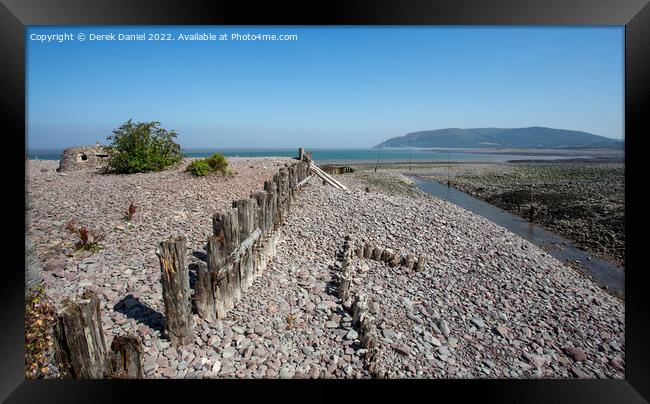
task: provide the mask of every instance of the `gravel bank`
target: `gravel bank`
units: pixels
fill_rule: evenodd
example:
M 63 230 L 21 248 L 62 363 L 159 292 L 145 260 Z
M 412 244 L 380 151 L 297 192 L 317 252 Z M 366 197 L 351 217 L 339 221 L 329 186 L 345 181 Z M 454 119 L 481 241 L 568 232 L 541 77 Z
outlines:
M 548 163 L 520 163 L 458 164 L 435 164 L 414 166 L 412 172 L 446 184 L 449 175 L 452 186 L 521 217 L 528 219 L 531 205 L 531 183 L 533 192 L 534 222 L 570 240 L 575 244 L 603 259 L 610 260 L 624 268 L 625 235 L 624 230 L 624 165 L 620 163 L 568 163 L 564 162 Z M 390 168 L 404 171 L 408 167 L 395 165 Z
M 210 228 L 210 213 L 259 188 L 285 159 L 229 159 L 238 173 L 235 181 L 221 178 L 196 179 L 177 171 L 129 176 L 68 175 L 39 171 L 53 162 L 29 162 L 32 226 L 29 230 L 42 260 L 51 264 L 45 276 L 49 293 L 56 302 L 84 288 L 96 289 L 102 299 L 103 323 L 108 343 L 114 335 L 134 332 L 145 340 L 145 376 L 155 378 L 250 377 L 293 378 L 307 377 L 364 378 L 370 376 L 358 354 L 358 337 L 335 294 L 336 255 L 345 235 L 427 257 L 428 272 L 413 273 L 367 260 L 368 271 L 357 275 L 357 287 L 368 294 L 381 331 L 379 365 L 388 377 L 603 377 L 622 378 L 624 374 L 624 305 L 532 244 L 481 218 L 444 201 L 420 193 L 396 174 L 385 174 L 371 182 L 360 173 L 336 177 L 351 189 L 351 193 L 333 189 L 314 179 L 301 191 L 284 228 L 276 256 L 262 277 L 258 278 L 225 320 L 206 325 L 197 316 L 196 345 L 174 350 L 159 334 L 163 323 L 158 263 L 153 251 L 158 241 L 172 233 L 185 233 L 195 259 L 202 259 L 201 250 Z M 69 235 L 63 226 L 72 215 L 91 227 L 106 231 L 105 247 L 97 253 L 66 258 L 63 266 L 51 263 Z M 139 207 L 132 230 L 125 225 L 122 217 L 131 197 Z

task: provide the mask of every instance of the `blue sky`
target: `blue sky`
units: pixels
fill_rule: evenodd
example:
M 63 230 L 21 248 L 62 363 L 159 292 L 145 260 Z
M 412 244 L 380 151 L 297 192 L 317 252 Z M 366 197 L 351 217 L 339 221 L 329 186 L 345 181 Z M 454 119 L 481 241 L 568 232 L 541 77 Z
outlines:
M 419 130 L 450 128 L 544 126 L 583 131 L 618 139 L 624 136 L 624 27 L 152 27 L 73 27 L 30 27 L 27 31 L 27 116 L 29 149 L 54 148 L 105 142 L 112 130 L 130 118 L 139 121 L 160 121 L 164 128 L 177 130 L 182 147 L 370 147 L 386 139 Z M 31 34 L 65 33 L 75 33 L 152 33 L 189 34 L 195 32 L 285 34 L 298 34 L 297 41 L 85 41 L 43 42 L 30 40 Z

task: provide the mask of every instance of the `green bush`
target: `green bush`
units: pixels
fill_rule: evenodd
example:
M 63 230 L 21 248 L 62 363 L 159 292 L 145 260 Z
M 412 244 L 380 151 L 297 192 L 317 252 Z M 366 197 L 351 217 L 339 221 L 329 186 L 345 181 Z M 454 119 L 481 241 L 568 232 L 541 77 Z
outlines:
M 107 165 L 109 170 L 118 173 L 126 174 L 139 172 L 160 171 L 169 166 L 179 163 L 183 157 L 180 146 L 173 141 L 177 134 L 173 131 L 168 131 L 160 126 L 160 122 L 140 122 L 134 123 L 130 118 L 126 123 L 114 130 L 112 135 L 107 138 L 111 143 L 107 148 L 109 153 Z
M 188 166 L 186 170 L 197 176 L 205 176 L 211 171 L 211 167 L 205 159 L 200 159 L 192 161 Z
M 218 172 L 224 173 L 224 174 L 228 172 L 228 164 L 227 160 L 225 156 L 219 153 L 215 153 L 206 159 L 207 163 L 209 164 L 213 171 Z

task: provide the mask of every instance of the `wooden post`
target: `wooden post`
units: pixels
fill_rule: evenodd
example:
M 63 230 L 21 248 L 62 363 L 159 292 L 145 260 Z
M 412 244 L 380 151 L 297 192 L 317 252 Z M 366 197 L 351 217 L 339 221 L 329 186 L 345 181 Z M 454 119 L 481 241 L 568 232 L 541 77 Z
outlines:
M 233 264 L 232 266 L 228 268 L 227 276 L 228 278 L 228 290 L 231 295 L 231 299 L 232 305 L 228 309 L 234 307 L 235 302 L 239 301 L 241 297 L 241 288 L 240 267 L 241 261 L 237 260 Z
M 365 317 L 361 324 L 360 341 L 361 345 L 366 351 L 364 357 L 370 362 L 374 361 L 376 357 L 378 342 L 379 339 L 377 329 L 369 317 Z
M 405 265 L 408 270 L 412 270 L 414 266 L 415 262 L 415 258 L 413 254 L 408 254 L 406 258 L 406 265 Z
M 273 230 L 275 228 L 277 221 L 277 181 L 276 183 L 277 173 L 271 181 L 266 181 L 264 187 L 269 195 L 270 203 L 271 208 L 269 213 L 270 217 L 270 226 Z
M 240 239 L 240 245 L 252 234 L 255 229 L 257 212 L 257 203 L 256 199 L 250 198 L 234 201 L 233 204 L 237 206 L 239 213 Z M 239 266 L 240 272 L 241 287 L 244 292 L 252 284 L 254 271 L 253 262 L 252 245 L 243 252 Z
M 241 289 L 243 293 L 249 288 L 253 281 L 253 259 L 252 248 L 248 247 L 240 258 L 240 263 L 239 267 L 240 269 Z
M 369 259 L 373 258 L 372 257 L 372 254 L 374 250 L 374 245 L 370 244 L 371 243 L 366 243 L 364 251 L 364 258 Z
M 111 351 L 109 365 L 109 378 L 128 379 L 139 379 L 143 378 L 142 358 L 142 346 L 141 339 L 137 336 L 131 334 L 126 336 L 115 336 L 111 345 Z
M 234 307 L 234 298 L 229 283 L 228 272 L 225 272 L 217 277 L 212 276 L 216 318 L 221 319 L 225 317 L 228 310 Z
M 61 375 L 77 379 L 100 379 L 104 377 L 107 370 L 106 362 L 107 356 L 99 306 L 99 299 L 93 291 L 85 291 L 80 299 L 75 301 L 66 301 L 62 309 L 57 316 L 57 322 L 55 326 L 55 351 L 57 360 L 61 365 Z
M 383 252 L 383 248 L 379 247 L 375 247 L 373 250 L 372 255 L 372 259 L 376 261 L 380 261 Z
M 166 316 L 165 329 L 173 347 L 186 345 L 194 342 L 194 322 L 191 310 L 189 280 L 189 272 L 185 265 L 186 251 L 186 239 L 180 235 L 161 242 L 156 250 L 161 269 L 162 291 Z
M 267 203 L 268 195 L 266 191 L 260 191 L 253 194 L 257 202 L 256 209 L 257 209 L 256 216 L 256 227 L 260 228 L 265 236 L 268 228 L 267 219 Z
M 260 229 L 262 233 L 262 237 L 259 238 L 255 244 L 253 250 L 254 276 L 260 276 L 266 267 L 266 260 L 264 247 L 269 238 L 268 223 L 268 193 L 265 191 L 255 192 L 254 197 L 257 202 L 256 227 Z
M 351 293 L 350 288 L 352 281 L 352 279 L 349 273 L 342 273 L 339 277 L 339 297 L 341 300 L 341 304 L 346 307 L 349 307 L 351 303 Z
M 223 239 L 224 256 L 226 256 L 236 249 L 239 244 L 239 217 L 237 209 L 230 209 L 225 212 L 219 212 L 214 214 L 213 219 L 213 230 L 214 236 Z
M 387 248 L 383 250 L 383 251 L 380 258 L 381 260 L 382 261 L 387 263 L 392 260 L 395 254 L 395 253 L 392 249 L 388 248 Z
M 208 272 L 216 274 L 224 267 L 227 255 L 226 254 L 222 237 L 218 236 L 209 236 L 207 243 L 207 268 Z
M 389 267 L 393 268 L 399 266 L 402 258 L 400 254 L 401 253 L 395 253 L 393 257 L 388 263 Z
M 302 162 L 304 158 L 304 147 L 303 149 L 302 147 L 298 149 L 299 159 Z
M 216 276 L 218 272 L 212 272 L 208 270 L 208 265 L 203 262 L 199 262 L 197 269 L 197 279 L 193 301 L 195 307 L 198 315 L 203 319 L 210 322 L 216 319 L 216 309 L 214 292 L 213 287 L 212 275 Z
M 366 315 L 367 317 L 367 307 L 368 309 L 367 297 L 365 294 L 361 293 L 354 296 L 353 309 L 353 316 L 352 325 L 358 326 L 363 320 Z

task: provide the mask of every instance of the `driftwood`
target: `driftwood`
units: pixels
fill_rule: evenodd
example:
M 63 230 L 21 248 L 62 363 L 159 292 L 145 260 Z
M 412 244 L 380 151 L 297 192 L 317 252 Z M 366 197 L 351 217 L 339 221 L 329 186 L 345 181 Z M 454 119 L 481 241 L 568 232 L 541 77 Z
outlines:
M 58 314 L 54 332 L 55 352 L 62 376 L 78 379 L 102 379 L 107 372 L 107 355 L 99 307 L 99 300 L 94 292 L 86 291 L 79 300 L 65 302 L 63 308 Z
M 156 251 L 161 269 L 162 291 L 166 315 L 165 330 L 173 346 L 177 347 L 192 343 L 194 339 L 194 322 L 191 310 L 189 280 L 189 272 L 185 265 L 186 251 L 186 240 L 183 236 L 173 238 L 161 242 Z
M 138 379 L 143 378 L 142 357 L 142 344 L 140 338 L 134 335 L 128 335 L 126 336 L 115 336 L 112 342 L 111 347 L 108 375 L 109 378 L 126 379 Z

